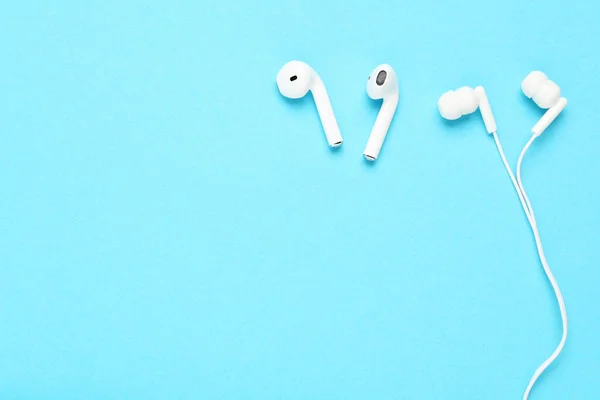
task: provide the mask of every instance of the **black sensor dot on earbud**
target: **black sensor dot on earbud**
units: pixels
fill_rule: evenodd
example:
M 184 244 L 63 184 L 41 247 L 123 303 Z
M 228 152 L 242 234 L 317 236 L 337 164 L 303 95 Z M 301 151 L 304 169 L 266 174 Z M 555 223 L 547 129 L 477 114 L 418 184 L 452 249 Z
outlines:
M 290 77 L 290 81 L 292 81 L 292 82 L 296 80 L 297 80 L 298 77 L 295 75 Z

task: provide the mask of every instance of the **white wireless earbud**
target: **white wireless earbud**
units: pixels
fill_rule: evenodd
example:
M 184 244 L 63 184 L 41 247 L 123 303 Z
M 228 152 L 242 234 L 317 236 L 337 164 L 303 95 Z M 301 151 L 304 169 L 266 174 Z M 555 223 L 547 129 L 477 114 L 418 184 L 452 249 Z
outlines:
M 372 161 L 377 159 L 384 141 L 398 104 L 399 93 L 396 73 L 390 65 L 386 64 L 382 64 L 375 68 L 368 78 L 367 85 L 367 93 L 370 98 L 376 100 L 383 99 L 382 105 L 374 125 L 363 153 L 366 159 Z
M 337 147 L 341 145 L 343 141 L 327 92 L 323 83 L 319 76 L 308 64 L 298 61 L 290 61 L 282 67 L 277 76 L 276 80 L 279 91 L 284 96 L 293 99 L 301 98 L 311 91 L 316 105 L 329 146 L 333 147 Z
M 521 87 L 524 94 L 531 99 L 540 107 L 548 110 L 536 124 L 532 129 L 532 133 L 537 136 L 544 132 L 547 128 L 567 105 L 567 99 L 561 96 L 561 91 L 559 86 L 548 78 L 542 71 L 532 71 L 522 82 Z
M 488 133 L 493 133 L 497 130 L 495 121 L 487 96 L 483 87 L 479 86 L 474 89 L 470 87 L 465 86 L 453 91 L 449 91 L 443 94 L 438 101 L 438 108 L 443 118 L 450 120 L 455 120 L 464 115 L 470 114 L 479 108 Z

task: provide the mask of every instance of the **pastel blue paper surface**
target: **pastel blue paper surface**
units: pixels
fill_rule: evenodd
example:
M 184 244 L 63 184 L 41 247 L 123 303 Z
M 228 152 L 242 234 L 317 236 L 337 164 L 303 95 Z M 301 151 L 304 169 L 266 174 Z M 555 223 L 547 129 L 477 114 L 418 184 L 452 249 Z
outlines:
M 441 119 L 435 105 L 442 92 L 464 85 L 485 85 L 508 158 L 513 166 L 530 130 L 544 112 L 520 92 L 520 81 L 532 70 L 541 69 L 560 85 L 570 105 L 533 147 L 524 164 L 524 179 L 535 210 L 548 259 L 564 292 L 570 317 L 570 335 L 565 351 L 535 387 L 531 399 L 598 399 L 600 363 L 600 266 L 600 175 L 598 2 L 470 1 L 240 1 L 71 1 L 5 2 L 0 15 L 0 399 L 284 399 L 289 400 L 370 399 L 520 399 L 532 373 L 557 345 L 561 331 L 556 302 L 539 263 L 533 239 L 514 190 L 478 113 L 451 124 Z M 337 152 L 328 149 L 312 98 L 290 101 L 279 95 L 274 81 L 280 66 L 295 58 L 312 65 L 326 84 L 345 142 Z M 361 154 L 380 106 L 365 93 L 367 75 L 381 62 L 394 65 L 400 84 L 400 105 L 378 161 L 372 165 Z

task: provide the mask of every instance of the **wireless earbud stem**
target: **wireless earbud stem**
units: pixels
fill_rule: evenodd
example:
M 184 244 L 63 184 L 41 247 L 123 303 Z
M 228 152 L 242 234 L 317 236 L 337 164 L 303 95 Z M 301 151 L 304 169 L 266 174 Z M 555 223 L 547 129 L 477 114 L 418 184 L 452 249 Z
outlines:
M 532 129 L 532 133 L 536 136 L 541 135 L 556 118 L 560 113 L 566 107 L 567 103 L 567 98 L 561 97 L 555 105 L 548 109 L 542 117 L 535 125 Z
M 323 83 L 317 75 L 314 79 L 314 83 L 311 90 L 322 124 L 329 146 L 333 147 L 337 147 L 341 145 L 343 141 L 340 130 L 335 117 L 327 92 Z
M 497 131 L 495 120 L 486 94 L 484 88 L 481 86 L 479 86 L 474 89 L 476 94 L 479 99 L 479 107 L 486 129 L 489 134 L 493 133 Z
M 375 160 L 377 159 L 381 149 L 397 107 L 398 103 L 398 95 L 397 93 L 383 100 L 382 105 L 362 155 L 369 160 Z

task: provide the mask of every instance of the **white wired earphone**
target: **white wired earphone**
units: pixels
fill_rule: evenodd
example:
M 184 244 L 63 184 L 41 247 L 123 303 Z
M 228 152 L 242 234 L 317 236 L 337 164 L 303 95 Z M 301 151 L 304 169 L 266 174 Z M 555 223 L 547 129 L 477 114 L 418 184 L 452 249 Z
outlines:
M 524 187 L 521 176 L 521 169 L 524 156 L 534 141 L 554 120 L 567 105 L 567 100 L 561 94 L 559 86 L 548 78 L 545 74 L 539 71 L 533 71 L 522 82 L 522 90 L 527 97 L 532 99 L 539 106 L 548 110 L 531 130 L 533 134 L 522 150 L 517 163 L 516 178 L 507 160 L 497 134 L 496 124 L 484 89 L 480 86 L 473 89 L 469 87 L 462 87 L 454 91 L 448 91 L 441 96 L 438 102 L 439 111 L 444 118 L 451 120 L 457 119 L 464 115 L 472 113 L 479 107 L 487 132 L 492 134 L 502 161 L 514 186 L 533 233 L 540 261 L 556 296 L 560 312 L 562 324 L 562 336 L 558 345 L 551 355 L 539 366 L 531 378 L 523 396 L 523 400 L 527 400 L 536 381 L 547 368 L 558 356 L 564 347 L 567 338 L 568 326 L 567 312 L 562 293 L 554 276 L 548 264 L 543 248 L 533 208 Z

